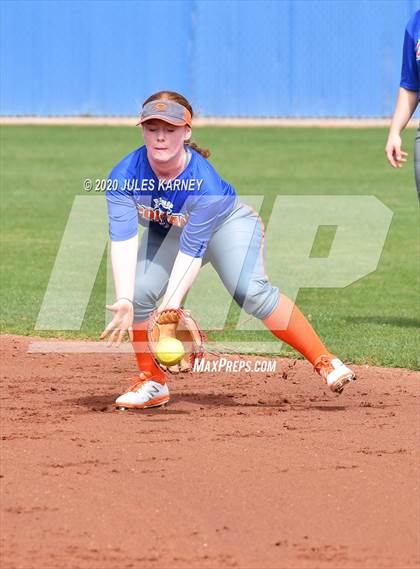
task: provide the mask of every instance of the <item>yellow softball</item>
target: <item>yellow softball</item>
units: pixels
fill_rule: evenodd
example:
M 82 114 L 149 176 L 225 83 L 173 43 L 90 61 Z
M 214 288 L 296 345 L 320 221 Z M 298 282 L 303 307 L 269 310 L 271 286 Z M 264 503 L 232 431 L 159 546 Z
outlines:
M 156 349 L 156 356 L 160 363 L 166 366 L 170 366 L 179 363 L 185 354 L 184 348 L 182 342 L 175 338 L 169 337 L 163 337 L 158 343 Z

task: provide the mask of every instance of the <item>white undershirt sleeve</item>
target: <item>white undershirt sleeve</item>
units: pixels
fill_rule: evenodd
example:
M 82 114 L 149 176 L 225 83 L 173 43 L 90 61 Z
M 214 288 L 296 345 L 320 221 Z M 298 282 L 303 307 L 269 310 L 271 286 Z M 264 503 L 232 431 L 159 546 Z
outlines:
M 127 298 L 132 301 L 134 296 L 135 276 L 136 272 L 138 245 L 138 235 L 127 240 L 111 242 L 111 258 L 116 298 Z

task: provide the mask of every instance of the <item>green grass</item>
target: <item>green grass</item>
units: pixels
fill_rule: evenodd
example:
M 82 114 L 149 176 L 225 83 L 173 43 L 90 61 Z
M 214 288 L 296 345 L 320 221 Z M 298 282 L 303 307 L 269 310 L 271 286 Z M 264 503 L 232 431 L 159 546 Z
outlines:
M 241 194 L 265 194 L 262 217 L 267 221 L 277 193 L 291 195 L 375 195 L 395 213 L 378 268 L 374 273 L 343 289 L 301 289 L 297 302 L 331 350 L 339 353 L 342 358 L 353 362 L 418 369 L 419 285 L 419 212 L 412 171 L 412 154 L 413 130 L 405 133 L 405 145 L 410 151 L 410 163 L 401 171 L 390 170 L 382 151 L 386 135 L 385 129 L 334 129 L 238 128 L 195 128 L 194 139 L 212 150 L 212 161 L 223 177 L 230 181 Z M 3 332 L 27 335 L 34 333 L 34 327 L 74 197 L 85 194 L 81 185 L 84 178 L 103 178 L 120 158 L 142 143 L 137 129 L 124 127 L 26 126 L 2 126 L 1 131 L 1 247 L 2 259 L 1 288 L 2 299 L 1 322 Z M 103 260 L 81 331 L 74 332 L 45 332 L 40 334 L 53 336 L 96 338 L 104 326 L 105 264 Z M 311 256 L 327 255 L 335 228 L 320 228 Z M 219 339 L 243 338 L 247 333 L 230 331 L 217 335 Z M 238 318 L 238 310 L 232 306 L 229 316 L 230 325 Z M 285 353 L 296 355 L 292 350 L 286 349 Z

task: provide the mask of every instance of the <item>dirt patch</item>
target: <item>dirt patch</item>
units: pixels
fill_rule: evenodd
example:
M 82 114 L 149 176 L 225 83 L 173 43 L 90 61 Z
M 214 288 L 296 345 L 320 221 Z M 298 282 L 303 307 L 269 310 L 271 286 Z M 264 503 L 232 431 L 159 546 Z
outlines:
M 171 401 L 167 408 L 140 412 L 117 412 L 111 405 L 136 369 L 131 354 L 73 353 L 27 353 L 30 337 L 2 336 L 2 568 L 11 569 L 212 568 L 280 569 L 331 568 L 409 568 L 419 566 L 419 510 L 416 453 L 418 449 L 419 426 L 416 396 L 420 374 L 413 371 L 354 366 L 360 378 L 339 397 L 330 394 L 305 362 L 278 358 L 277 373 L 199 374 L 170 377 Z

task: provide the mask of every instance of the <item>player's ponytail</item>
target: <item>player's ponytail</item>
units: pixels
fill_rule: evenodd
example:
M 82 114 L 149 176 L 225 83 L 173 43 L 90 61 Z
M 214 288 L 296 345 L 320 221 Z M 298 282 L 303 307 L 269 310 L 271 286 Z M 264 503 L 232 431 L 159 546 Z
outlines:
M 144 101 L 143 106 L 150 102 L 154 100 L 161 99 L 165 99 L 172 100 L 185 107 L 191 113 L 191 117 L 193 117 L 193 110 L 189 102 L 185 97 L 180 94 L 176 92 L 168 91 L 160 91 L 152 95 Z M 191 141 L 187 141 L 185 144 L 194 150 L 207 159 L 211 154 L 209 149 L 202 148 L 198 146 L 195 142 Z
M 205 158 L 207 159 L 209 157 L 211 153 L 209 149 L 205 149 L 198 146 L 195 142 L 191 141 L 186 141 L 185 144 L 196 151 L 200 154 Z

